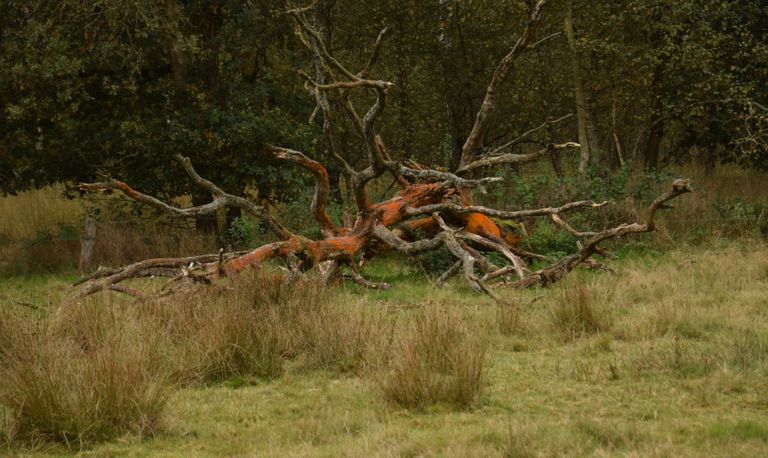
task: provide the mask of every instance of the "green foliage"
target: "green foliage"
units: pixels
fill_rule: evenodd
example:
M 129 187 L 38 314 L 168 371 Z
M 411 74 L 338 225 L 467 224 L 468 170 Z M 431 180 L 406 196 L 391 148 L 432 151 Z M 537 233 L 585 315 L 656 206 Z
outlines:
M 576 251 L 576 240 L 570 235 L 547 221 L 543 221 L 535 226 L 533 230 L 529 232 L 529 236 L 525 240 L 526 245 L 531 249 L 538 253 L 555 257 L 559 257 Z
M 259 223 L 250 218 L 244 217 L 238 217 L 230 224 L 229 231 L 229 235 L 232 241 L 236 244 L 237 248 L 245 249 L 255 247 L 257 240 L 256 234 L 258 234 L 260 230 Z
M 754 233 L 768 236 L 768 202 L 749 202 L 741 198 L 727 199 L 718 199 L 712 204 L 721 220 L 724 228 L 731 234 L 748 233 Z
M 175 152 L 191 156 L 201 173 L 235 193 L 251 185 L 263 196 L 279 201 L 294 200 L 306 182 L 306 173 L 268 158 L 260 148 L 264 143 L 285 144 L 329 163 L 318 119 L 307 123 L 314 106 L 295 70 L 309 67 L 309 59 L 286 16 L 275 13 L 285 7 L 282 1 L 241 2 L 226 0 L 217 3 L 139 0 L 130 2 L 8 0 L 0 20 L 0 120 L 6 134 L 0 137 L 0 192 L 12 192 L 57 181 L 90 181 L 103 169 L 151 193 L 177 195 L 192 190 L 180 169 L 170 159 Z M 647 1 L 643 0 L 596 2 L 575 0 L 573 21 L 596 133 L 595 162 L 610 171 L 618 169 L 620 148 L 627 164 L 644 159 L 649 132 L 656 129 L 662 138 L 658 166 L 690 159 L 709 164 L 721 159 L 764 168 L 768 163 L 765 145 L 765 110 L 768 82 L 768 13 L 759 0 Z M 374 69 L 375 77 L 394 81 L 390 106 L 380 123 L 381 133 L 395 156 L 409 157 L 426 164 L 453 165 L 474 120 L 478 105 L 499 57 L 508 51 L 525 19 L 526 2 L 515 0 L 474 0 L 469 2 L 385 0 L 372 5 L 349 0 L 337 0 L 333 6 L 333 37 L 327 47 L 351 69 L 362 68 L 370 55 L 370 44 L 384 23 L 391 29 Z M 488 134 L 488 147 L 573 107 L 573 84 L 567 71 L 572 51 L 561 38 L 553 38 L 522 58 L 514 77 L 503 84 L 498 112 Z M 354 165 L 361 165 L 354 128 L 342 120 L 335 128 L 340 149 Z M 539 32 L 543 37 L 562 29 L 563 11 L 548 4 Z M 532 140 L 543 143 L 575 137 L 574 123 L 566 121 Z M 613 182 L 603 179 L 606 195 L 614 195 Z M 517 148 L 522 152 L 538 146 L 526 143 Z M 522 203 L 536 199 L 523 191 Z
M 315 129 L 303 121 L 311 110 L 295 73 L 297 48 L 285 45 L 291 29 L 288 21 L 273 20 L 270 12 L 281 4 L 273 1 L 254 5 L 230 1 L 211 6 L 198 1 L 186 3 L 141 1 L 124 3 L 66 1 L 60 3 L 8 1 L 0 27 L 3 37 L 0 43 L 0 117 L 9 134 L 2 137 L 3 156 L 0 167 L 0 191 L 7 192 L 64 180 L 90 181 L 98 170 L 107 170 L 146 191 L 174 196 L 191 189 L 183 173 L 170 159 L 175 152 L 190 156 L 202 174 L 229 190 L 240 192 L 247 184 L 256 184 L 263 193 L 278 199 L 288 198 L 299 179 L 295 173 L 274 174 L 276 162 L 266 157 L 259 146 L 267 140 L 307 149 Z
M 441 249 L 430 251 L 419 255 L 419 260 L 426 271 L 431 274 L 438 276 L 449 269 L 456 261 L 456 258 L 445 248 L 441 248 Z

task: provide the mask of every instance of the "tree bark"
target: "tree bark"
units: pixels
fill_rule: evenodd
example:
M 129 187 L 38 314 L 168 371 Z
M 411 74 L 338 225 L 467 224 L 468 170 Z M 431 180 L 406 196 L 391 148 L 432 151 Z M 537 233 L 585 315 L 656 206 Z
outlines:
M 97 228 L 97 222 L 93 210 L 90 208 L 84 222 L 83 232 L 81 238 L 81 250 L 79 260 L 79 269 L 80 273 L 85 273 L 91 269 L 92 263 L 92 258 L 94 246 L 96 242 Z
M 651 113 L 649 123 L 648 134 L 643 149 L 643 155 L 646 169 L 652 171 L 658 170 L 658 166 L 660 147 L 665 131 L 665 124 L 663 114 L 663 102 L 662 85 L 663 79 L 661 66 L 654 69 L 651 85 L 651 95 L 653 99 L 651 102 Z
M 580 66 L 575 35 L 573 27 L 573 9 L 572 0 L 567 0 L 566 15 L 564 21 L 564 29 L 567 39 L 571 55 L 571 70 L 574 88 L 574 93 L 576 105 L 576 116 L 578 132 L 578 141 L 580 145 L 580 159 L 578 169 L 580 174 L 586 173 L 588 167 L 591 159 L 591 151 L 588 130 L 589 121 L 588 116 L 587 101 L 583 84 Z
M 180 29 L 182 7 L 178 0 L 165 0 L 165 10 L 167 25 L 166 34 L 167 50 L 171 68 L 171 72 L 174 83 L 173 105 L 176 110 L 183 105 L 186 96 L 187 74 L 187 63 L 182 48 L 182 33 Z

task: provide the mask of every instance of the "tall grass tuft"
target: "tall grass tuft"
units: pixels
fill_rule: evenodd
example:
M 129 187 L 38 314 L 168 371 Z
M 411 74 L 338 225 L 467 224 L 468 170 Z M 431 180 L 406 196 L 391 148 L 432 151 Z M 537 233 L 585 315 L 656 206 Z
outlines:
M 380 366 L 389 349 L 392 327 L 381 312 L 368 310 L 358 304 L 354 307 L 339 301 L 316 301 L 301 309 L 295 309 L 291 318 L 293 327 L 296 332 L 300 350 L 304 353 L 303 362 L 305 368 L 325 370 L 341 374 L 351 373 L 361 375 L 369 370 Z
M 79 199 L 67 199 L 63 197 L 63 186 L 54 186 L 32 191 L 21 192 L 16 195 L 0 196 L 0 214 L 10 216 L 0 219 L 0 238 L 5 238 L 9 240 L 22 240 L 33 239 L 39 232 L 53 230 L 62 225 L 79 225 L 84 211 L 84 202 Z
M 502 455 L 506 458 L 532 458 L 537 456 L 535 447 L 530 432 L 526 430 L 518 423 L 513 424 L 510 420 L 509 428 L 507 433 L 506 440 L 501 449 Z
M 506 305 L 506 304 L 497 306 L 495 315 L 493 318 L 493 322 L 501 335 L 506 336 L 510 336 L 519 333 L 524 332 L 525 328 L 521 318 L 520 306 L 517 304 Z
M 81 448 L 89 443 L 112 439 L 126 433 L 151 435 L 163 427 L 163 413 L 174 388 L 168 382 L 169 374 L 158 351 L 158 342 L 150 338 L 135 315 L 86 304 L 70 309 L 65 319 L 48 321 L 7 315 L 2 317 L 0 329 L 0 366 L 4 375 L 0 380 L 0 402 L 10 413 L 13 433 L 19 438 L 34 441 L 41 440 L 62 442 L 71 448 Z M 77 328 L 63 322 L 78 323 Z
M 144 304 L 143 312 L 167 341 L 166 346 L 176 379 L 185 384 L 207 383 L 242 377 L 275 378 L 283 374 L 287 360 L 298 359 L 306 369 L 321 369 L 341 373 L 361 373 L 373 358 L 373 349 L 383 343 L 386 327 L 380 316 L 334 301 L 334 296 L 323 285 L 311 280 L 289 282 L 280 275 L 275 276 L 260 270 L 254 270 L 237 277 L 232 288 Z
M 211 383 L 235 377 L 247 377 L 272 378 L 279 377 L 284 372 L 285 356 L 291 354 L 295 345 L 294 334 L 284 319 L 284 306 L 295 298 L 285 298 L 276 285 L 259 275 L 246 275 L 235 283 L 232 289 L 223 291 L 216 290 L 183 296 L 145 304 L 143 314 L 158 327 L 156 332 L 164 337 L 176 380 L 184 384 Z M 312 301 L 308 294 L 304 300 Z M 302 289 L 297 286 L 294 292 Z
M 566 340 L 571 340 L 588 335 L 606 331 L 612 327 L 612 320 L 608 309 L 602 305 L 598 304 L 592 292 L 582 285 L 563 287 L 555 296 L 555 301 L 550 310 L 550 321 L 555 330 Z
M 449 308 L 430 305 L 417 316 L 412 326 L 394 342 L 390 373 L 380 384 L 386 398 L 397 405 L 409 408 L 422 409 L 434 404 L 444 404 L 457 408 L 470 408 L 480 395 L 485 381 L 486 351 L 485 346 L 465 328 L 458 317 Z

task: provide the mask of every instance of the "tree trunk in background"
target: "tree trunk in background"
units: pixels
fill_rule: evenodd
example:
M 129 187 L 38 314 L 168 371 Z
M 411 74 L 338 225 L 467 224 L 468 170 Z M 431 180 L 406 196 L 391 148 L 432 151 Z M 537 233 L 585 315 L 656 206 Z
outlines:
M 210 215 L 203 215 L 195 218 L 195 225 L 196 229 L 200 234 L 209 235 L 214 235 L 218 238 L 219 233 L 218 228 L 217 218 L 215 214 Z M 210 195 L 203 193 L 193 192 L 191 197 L 193 206 L 198 206 L 210 202 Z
M 554 172 L 558 178 L 562 178 L 565 176 L 562 168 L 560 152 L 558 151 L 551 151 L 549 154 L 550 163 Z
M 567 0 L 566 14 L 564 22 L 564 28 L 571 54 L 571 66 L 576 106 L 576 116 L 578 131 L 578 140 L 580 144 L 580 160 L 578 170 L 580 174 L 585 174 L 591 158 L 591 151 L 588 132 L 589 119 L 585 91 L 582 80 L 575 36 L 573 28 L 573 23 L 572 19 L 573 13 L 572 0 Z
M 463 20 L 458 2 L 441 2 L 441 19 L 444 25 L 441 38 L 442 54 L 440 61 L 442 69 L 445 101 L 450 116 L 451 136 L 451 152 L 450 163 L 446 164 L 451 171 L 459 168 L 463 151 L 463 146 L 468 134 L 472 127 L 477 109 L 473 96 L 472 85 L 475 81 L 472 77 L 463 75 L 454 68 L 455 61 L 460 60 L 462 66 L 470 72 L 469 51 L 466 46 L 461 24 Z M 450 28 L 455 24 L 457 36 L 455 42 L 450 35 Z
M 322 40 L 331 52 L 333 48 L 332 43 L 333 30 L 332 23 L 335 0 L 319 0 L 314 8 L 314 15 L 315 25 Z M 340 168 L 334 167 L 329 167 L 327 171 L 329 175 L 330 191 L 332 199 L 342 202 L 341 190 L 338 185 L 341 176 L 343 172 Z M 333 131 L 336 138 L 337 145 L 342 145 L 339 152 L 346 159 L 348 146 L 349 142 L 348 133 L 344 131 Z M 322 84 L 327 82 L 325 74 L 322 68 L 315 62 L 315 72 L 314 79 Z M 327 101 L 332 107 L 331 111 L 334 113 L 343 113 L 344 109 L 337 99 L 328 98 Z M 324 138 L 328 144 L 327 153 L 330 157 L 330 139 Z
M 658 166 L 660 146 L 665 132 L 665 127 L 663 115 L 662 80 L 662 67 L 660 64 L 654 71 L 651 86 L 651 92 L 653 99 L 651 105 L 651 114 L 649 122 L 648 135 L 644 144 L 643 151 L 644 164 L 646 169 L 652 171 L 657 170 Z
M 625 161 L 622 144 L 619 138 L 617 123 L 617 104 L 615 95 L 612 96 L 611 115 L 611 127 L 612 137 L 614 144 L 615 159 L 612 161 L 614 166 L 618 164 L 618 167 L 623 168 L 625 164 Z
M 645 167 L 647 170 L 654 171 L 658 169 L 658 163 L 660 146 L 664 133 L 664 123 L 661 117 L 655 115 L 651 121 L 651 127 L 644 148 L 644 155 Z
M 183 105 L 186 92 L 187 78 L 186 59 L 182 50 L 182 39 L 180 27 L 181 5 L 177 0 L 165 0 L 165 10 L 167 25 L 166 35 L 167 45 L 166 43 L 174 85 L 174 92 L 173 99 L 174 109 L 179 109 Z
M 227 102 L 224 92 L 220 90 L 220 77 L 219 73 L 220 55 L 220 46 L 217 37 L 223 23 L 220 6 L 211 4 L 207 9 L 207 14 L 205 19 L 206 37 L 206 45 L 208 53 L 208 57 L 205 63 L 205 72 L 208 89 L 213 100 L 215 100 L 220 108 L 226 107 Z
M 450 170 L 456 170 L 459 166 L 461 159 L 464 138 L 461 131 L 461 121 L 459 116 L 453 108 L 449 107 L 451 115 L 451 157 L 449 167 Z
M 93 209 L 89 209 L 84 222 L 83 232 L 81 238 L 81 249 L 79 261 L 79 269 L 80 273 L 85 273 L 91 270 L 93 251 L 96 240 L 97 228 L 97 223 Z

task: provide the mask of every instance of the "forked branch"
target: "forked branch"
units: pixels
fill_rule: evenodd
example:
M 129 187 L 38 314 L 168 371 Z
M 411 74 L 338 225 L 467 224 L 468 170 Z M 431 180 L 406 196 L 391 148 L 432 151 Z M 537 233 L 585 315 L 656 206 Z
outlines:
M 176 157 L 186 172 L 197 185 L 211 193 L 212 201 L 206 204 L 185 208 L 176 207 L 152 196 L 137 191 L 124 182 L 108 177 L 102 182 L 92 183 L 80 183 L 80 189 L 88 192 L 113 190 L 122 192 L 127 196 L 137 201 L 164 211 L 174 216 L 187 217 L 195 217 L 213 214 L 221 208 L 230 207 L 240 208 L 255 217 L 263 220 L 278 237 L 286 239 L 294 235 L 271 215 L 267 209 L 244 198 L 227 193 L 210 181 L 200 176 L 193 167 L 189 158 L 178 155 Z
M 654 217 L 657 211 L 662 208 L 666 208 L 665 203 L 681 195 L 692 191 L 689 181 L 684 179 L 677 179 L 671 184 L 671 189 L 658 197 L 647 209 L 644 223 L 623 224 L 597 233 L 581 244 L 578 252 L 565 257 L 558 261 L 533 273 L 526 278 L 517 282 L 512 286 L 519 287 L 527 287 L 537 285 L 545 286 L 561 279 L 577 266 L 586 261 L 594 254 L 599 254 L 601 251 L 598 244 L 607 240 L 631 234 L 645 233 L 655 230 L 656 225 Z

